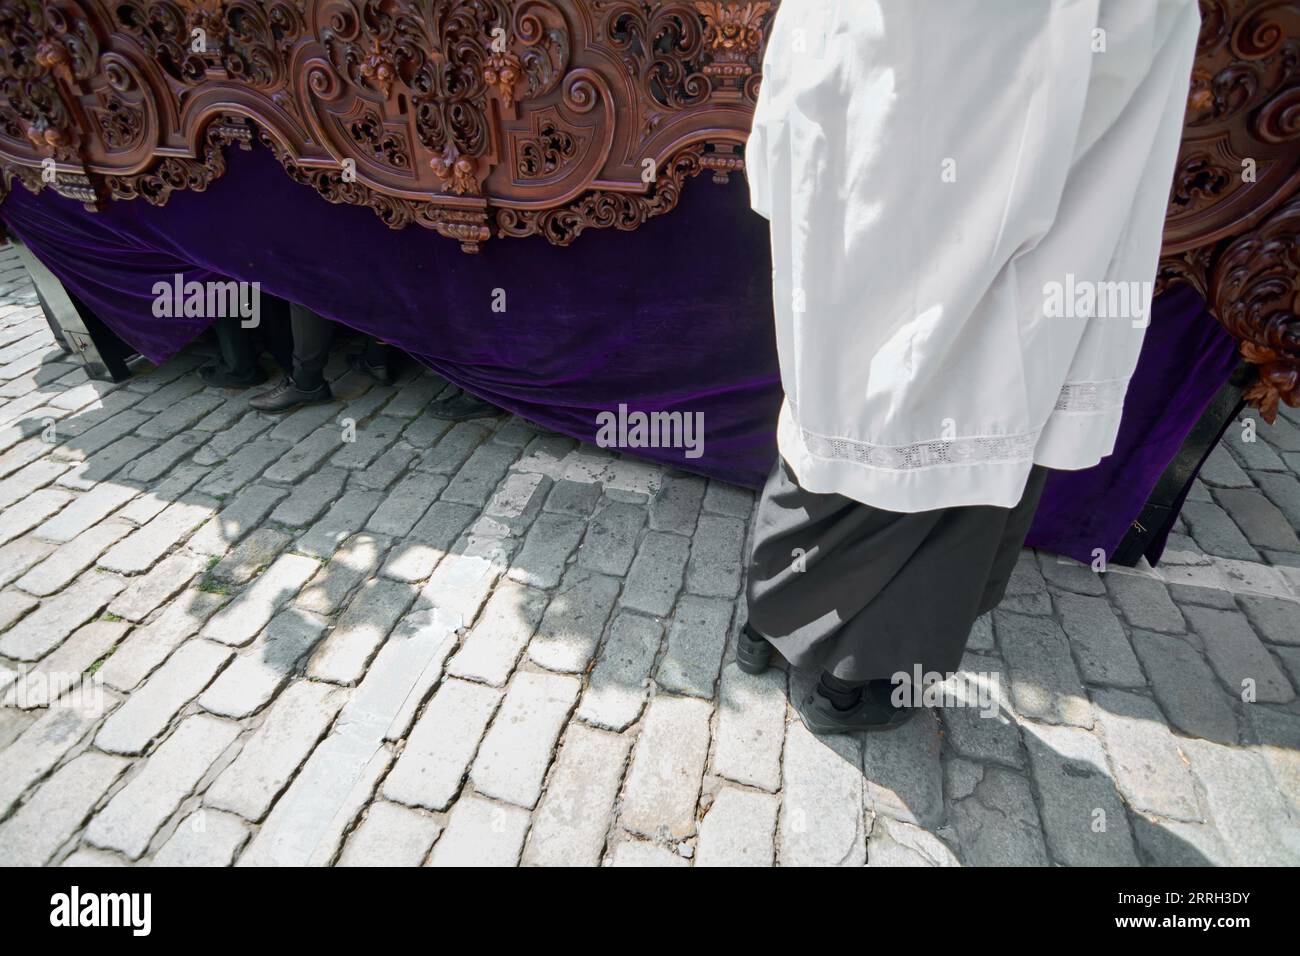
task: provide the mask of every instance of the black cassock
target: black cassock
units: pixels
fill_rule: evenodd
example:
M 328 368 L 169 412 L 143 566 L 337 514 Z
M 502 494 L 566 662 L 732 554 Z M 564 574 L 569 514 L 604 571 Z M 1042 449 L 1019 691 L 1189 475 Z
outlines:
M 1020 502 L 1011 509 L 980 505 L 901 514 L 878 509 L 840 495 L 811 493 L 800 488 L 780 457 L 763 490 L 756 515 L 747 589 L 750 627 L 768 639 L 795 668 L 830 673 L 845 682 L 892 678 L 897 673 L 956 671 L 975 618 L 1000 603 L 1036 509 L 1048 471 L 1039 465 L 1032 468 Z

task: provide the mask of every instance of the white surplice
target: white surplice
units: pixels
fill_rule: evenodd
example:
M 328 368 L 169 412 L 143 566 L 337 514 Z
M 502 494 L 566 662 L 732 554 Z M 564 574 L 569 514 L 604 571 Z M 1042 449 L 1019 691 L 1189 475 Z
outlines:
M 967 505 L 1014 506 L 1034 463 L 1058 469 L 1087 468 L 1112 452 L 1125 393 L 1144 336 L 1200 20 L 1196 0 L 783 0 L 775 16 L 746 161 L 753 208 L 770 220 L 777 338 L 785 400 L 779 422 L 779 448 L 802 486 L 900 513 Z

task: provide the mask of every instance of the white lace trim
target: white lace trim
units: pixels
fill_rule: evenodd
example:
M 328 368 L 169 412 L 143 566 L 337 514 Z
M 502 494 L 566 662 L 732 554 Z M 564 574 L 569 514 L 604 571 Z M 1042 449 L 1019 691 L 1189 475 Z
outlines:
M 809 453 L 819 458 L 848 461 L 868 467 L 900 471 L 914 470 L 938 466 L 976 463 L 991 464 L 1031 461 L 1042 429 L 1019 434 L 1002 436 L 977 436 L 933 440 L 898 446 L 889 446 L 818 434 L 797 425 L 797 411 L 792 405 L 791 409 L 803 444 Z M 1106 413 L 1122 407 L 1129 379 L 1114 379 L 1101 381 L 1064 383 L 1055 405 L 1055 411 L 1086 414 Z

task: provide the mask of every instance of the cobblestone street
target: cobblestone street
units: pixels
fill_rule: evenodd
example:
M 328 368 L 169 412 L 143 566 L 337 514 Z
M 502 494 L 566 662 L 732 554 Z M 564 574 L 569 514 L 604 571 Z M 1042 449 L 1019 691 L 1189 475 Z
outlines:
M 748 677 L 731 662 L 744 615 L 743 564 L 753 493 L 605 451 L 507 417 L 452 425 L 423 413 L 447 383 L 411 368 L 394 387 L 369 386 L 336 350 L 329 373 L 340 400 L 277 418 L 248 409 L 250 394 L 205 388 L 193 371 L 203 357 L 196 349 L 118 385 L 93 381 L 56 346 L 12 248 L 0 248 L 0 864 L 37 865 L 717 865 L 1300 864 L 1300 415 L 1286 408 L 1275 426 L 1231 427 L 1206 468 L 1159 568 L 1092 570 L 1048 553 L 1024 552 L 1003 605 L 977 624 L 951 698 L 891 734 L 814 738 L 786 702 L 807 684 L 779 669 Z

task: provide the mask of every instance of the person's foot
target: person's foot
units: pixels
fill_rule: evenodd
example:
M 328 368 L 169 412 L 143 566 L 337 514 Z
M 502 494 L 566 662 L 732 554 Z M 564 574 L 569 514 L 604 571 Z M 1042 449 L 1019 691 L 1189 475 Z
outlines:
M 432 403 L 425 411 L 433 417 L 446 420 L 459 421 L 487 417 L 495 417 L 505 414 L 504 410 L 461 390 L 453 397 Z
M 388 364 L 384 363 L 373 365 L 367 362 L 365 353 L 355 353 L 348 356 L 349 368 L 366 376 L 381 385 L 388 385 L 392 383 L 395 377 L 393 371 Z
M 199 377 L 206 385 L 219 388 L 242 389 L 256 386 L 264 383 L 268 377 L 266 371 L 259 366 L 255 366 L 253 370 L 246 375 L 237 375 L 227 369 L 219 362 L 212 362 L 201 367 L 198 371 Z
M 281 383 L 249 401 L 249 406 L 257 410 L 272 413 L 283 413 L 302 406 L 332 401 L 333 397 L 329 384 L 324 382 L 314 389 L 300 389 L 290 376 L 285 376 Z
M 773 647 L 767 640 L 755 632 L 746 624 L 738 637 L 737 654 L 736 663 L 742 671 L 749 674 L 760 674 L 770 666 Z
M 857 701 L 846 709 L 837 708 L 822 691 L 819 685 L 803 698 L 795 701 L 796 710 L 808 730 L 815 734 L 833 734 L 889 730 L 900 726 L 914 715 L 916 708 L 895 706 L 892 699 L 895 686 L 890 680 L 871 680 L 862 687 Z

